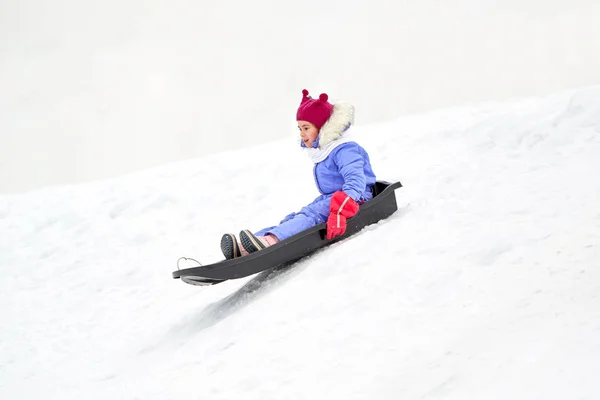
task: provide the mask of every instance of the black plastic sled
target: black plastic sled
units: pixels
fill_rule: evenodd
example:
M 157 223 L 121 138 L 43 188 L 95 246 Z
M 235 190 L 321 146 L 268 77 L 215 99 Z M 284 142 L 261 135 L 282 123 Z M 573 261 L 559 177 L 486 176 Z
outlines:
M 383 181 L 377 181 L 373 188 L 374 198 L 360 206 L 359 212 L 353 217 L 347 220 L 347 229 L 344 234 L 330 240 L 326 240 L 326 222 L 315 226 L 264 249 L 239 258 L 221 261 L 213 264 L 174 271 L 172 274 L 175 279 L 181 278 L 185 283 L 204 286 L 220 283 L 227 280 L 245 277 L 267 270 L 287 266 L 309 255 L 322 248 L 351 236 L 366 227 L 390 216 L 398 209 L 394 190 L 403 186 L 399 182 L 391 183 Z

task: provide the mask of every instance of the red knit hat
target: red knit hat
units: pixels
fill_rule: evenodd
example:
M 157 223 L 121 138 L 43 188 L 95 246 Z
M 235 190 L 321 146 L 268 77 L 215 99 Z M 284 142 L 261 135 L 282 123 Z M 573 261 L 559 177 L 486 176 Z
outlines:
M 330 117 L 333 111 L 333 105 L 328 102 L 328 94 L 322 93 L 316 101 L 309 96 L 309 91 L 305 89 L 302 91 L 303 95 L 301 103 L 297 111 L 296 120 L 299 121 L 307 121 L 313 124 L 319 129 L 325 124 Z

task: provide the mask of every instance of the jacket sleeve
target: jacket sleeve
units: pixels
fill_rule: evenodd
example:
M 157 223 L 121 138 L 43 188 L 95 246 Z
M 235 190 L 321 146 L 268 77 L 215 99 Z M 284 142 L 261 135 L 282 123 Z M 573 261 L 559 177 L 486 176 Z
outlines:
M 364 170 L 364 160 L 358 149 L 357 145 L 352 143 L 340 147 L 338 151 L 334 154 L 334 161 L 337 166 L 340 173 L 343 177 L 344 181 L 342 190 L 357 202 L 366 188 L 366 178 Z

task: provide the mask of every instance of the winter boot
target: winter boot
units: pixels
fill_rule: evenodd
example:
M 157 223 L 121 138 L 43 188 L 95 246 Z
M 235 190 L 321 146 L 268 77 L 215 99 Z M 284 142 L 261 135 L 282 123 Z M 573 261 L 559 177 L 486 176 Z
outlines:
M 270 246 L 280 241 L 276 236 L 269 234 L 265 236 L 256 236 L 248 230 L 242 230 L 239 235 L 240 237 L 241 250 L 242 255 L 246 255 L 246 253 L 252 253 Z
M 226 259 L 231 259 L 241 257 L 240 247 L 235 235 L 228 233 L 223 235 L 220 244 L 221 250 Z

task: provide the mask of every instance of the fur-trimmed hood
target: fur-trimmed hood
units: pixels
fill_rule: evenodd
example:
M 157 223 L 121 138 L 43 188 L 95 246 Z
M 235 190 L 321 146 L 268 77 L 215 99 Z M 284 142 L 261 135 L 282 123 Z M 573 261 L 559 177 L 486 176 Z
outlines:
M 355 111 L 354 106 L 348 103 L 335 103 L 332 114 L 328 120 L 319 131 L 319 148 L 322 148 L 331 142 L 340 138 L 345 131 L 354 123 L 354 119 Z
M 323 148 L 333 141 L 339 139 L 354 123 L 355 108 L 352 104 L 340 102 L 335 104 L 334 105 L 332 114 L 327 121 L 321 128 L 316 140 L 319 149 Z M 306 147 L 301 140 L 301 146 Z

